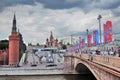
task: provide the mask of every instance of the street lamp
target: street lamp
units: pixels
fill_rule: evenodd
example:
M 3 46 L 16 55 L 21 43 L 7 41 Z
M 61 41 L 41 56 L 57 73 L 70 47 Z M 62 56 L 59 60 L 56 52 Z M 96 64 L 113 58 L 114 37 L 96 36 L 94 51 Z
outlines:
M 71 34 L 71 47 L 73 43 L 73 39 Z
M 88 31 L 89 33 L 88 29 L 86 29 L 87 35 L 87 47 L 88 45 Z
M 97 18 L 99 22 L 99 26 L 100 38 L 100 45 L 101 43 L 101 20 L 102 16 L 100 15 L 98 15 L 98 18 Z

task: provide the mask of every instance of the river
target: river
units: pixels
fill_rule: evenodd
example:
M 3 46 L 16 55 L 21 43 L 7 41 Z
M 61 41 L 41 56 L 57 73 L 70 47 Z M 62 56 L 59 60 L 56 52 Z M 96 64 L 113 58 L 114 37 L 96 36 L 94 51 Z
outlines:
M 47 76 L 0 76 L 0 80 L 97 80 L 91 75 L 49 75 Z

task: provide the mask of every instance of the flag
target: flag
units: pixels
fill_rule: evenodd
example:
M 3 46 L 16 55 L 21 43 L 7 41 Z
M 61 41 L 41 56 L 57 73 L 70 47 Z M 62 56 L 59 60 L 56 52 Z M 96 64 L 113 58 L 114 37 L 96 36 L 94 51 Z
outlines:
M 92 34 L 88 34 L 88 46 L 91 47 L 92 45 Z
M 83 38 L 80 42 L 80 48 L 84 48 L 85 46 L 85 40 Z
M 106 23 L 108 27 L 108 42 L 111 42 L 112 40 L 112 22 L 111 21 L 107 21 L 107 23 Z
M 98 30 L 94 30 L 93 33 L 93 45 L 95 46 L 99 44 L 99 35 Z
M 106 44 L 106 24 L 103 25 L 104 33 L 104 44 Z
M 86 47 L 85 46 L 85 39 L 82 39 L 82 48 Z

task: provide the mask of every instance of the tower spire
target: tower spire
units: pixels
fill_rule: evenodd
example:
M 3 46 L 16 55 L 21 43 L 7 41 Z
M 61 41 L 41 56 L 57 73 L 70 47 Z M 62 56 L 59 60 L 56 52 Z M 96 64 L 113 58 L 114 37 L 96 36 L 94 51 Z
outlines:
M 16 17 L 14 12 L 13 24 L 12 28 L 12 32 L 17 32 L 16 23 Z
M 50 40 L 51 42 L 54 38 L 51 30 Z

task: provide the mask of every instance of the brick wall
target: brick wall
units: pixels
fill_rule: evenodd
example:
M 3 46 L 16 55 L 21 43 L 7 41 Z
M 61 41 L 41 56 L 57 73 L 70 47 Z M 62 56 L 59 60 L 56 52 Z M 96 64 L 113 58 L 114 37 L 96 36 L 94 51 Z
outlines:
M 4 63 L 5 60 L 5 65 L 8 64 L 8 56 L 9 52 L 7 48 L 6 50 L 0 50 L 0 65 L 3 65 Z M 4 56 L 5 54 L 5 58 L 4 60 Z

